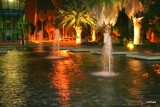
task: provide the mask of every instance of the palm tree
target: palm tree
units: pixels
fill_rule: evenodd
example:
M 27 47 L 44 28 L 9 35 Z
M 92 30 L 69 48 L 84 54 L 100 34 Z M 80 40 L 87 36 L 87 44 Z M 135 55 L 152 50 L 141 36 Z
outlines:
M 57 22 L 56 21 L 56 25 L 63 26 L 61 25 L 65 25 L 67 27 L 74 27 L 74 28 L 76 32 L 76 44 L 80 44 L 81 42 L 81 38 L 82 26 L 86 26 L 87 24 L 91 26 L 96 26 L 96 21 L 94 17 L 90 15 L 87 9 L 86 8 L 86 4 L 85 6 L 81 0 L 66 0 L 65 3 L 62 8 L 64 13 L 60 14 L 60 16 Z
M 47 15 L 46 13 L 47 19 L 51 24 L 52 17 L 53 19 L 54 12 L 51 10 L 47 10 Z
M 54 12 L 52 10 L 48 10 L 46 15 L 47 19 L 47 22 L 45 24 L 45 29 L 49 36 L 49 40 L 53 39 L 52 38 L 51 30 L 54 28 L 53 25 L 52 20 L 54 16 Z
M 134 28 L 134 44 L 140 44 L 140 37 L 141 39 L 140 34 L 140 27 L 141 27 L 140 23 L 143 17 L 135 16 L 138 14 L 142 11 L 144 10 L 142 3 L 138 0 L 124 0 L 125 13 L 127 14 L 129 18 L 133 20 Z
M 109 36 L 110 30 L 110 25 L 114 25 L 116 21 L 118 16 L 119 10 L 121 10 L 121 8 L 125 8 L 125 11 L 129 18 L 132 18 L 134 22 L 135 33 L 134 38 L 134 42 L 135 44 L 139 44 L 140 35 L 136 33 L 136 31 L 140 32 L 140 28 L 136 26 L 141 26 L 138 24 L 142 18 L 136 18 L 135 15 L 141 12 L 142 10 L 143 12 L 143 7 L 141 2 L 143 1 L 143 2 L 147 0 L 139 0 L 141 1 L 137 0 L 86 0 L 86 2 L 88 5 L 88 6 L 92 11 L 93 12 L 97 15 L 98 22 L 101 27 L 104 23 L 105 27 L 105 30 L 104 30 L 107 36 L 108 34 Z M 103 37 L 105 38 L 105 36 Z M 105 39 L 104 40 L 105 43 Z
M 104 70 L 106 70 L 110 72 L 111 70 L 111 62 L 112 56 L 110 55 L 112 55 L 111 51 L 112 53 L 111 36 L 110 38 L 111 26 L 112 26 L 116 23 L 119 11 L 120 10 L 122 6 L 121 3 L 123 1 L 119 0 L 85 0 L 84 2 L 87 4 L 90 11 L 90 13 L 95 14 L 97 19 L 97 24 L 100 26 L 104 27 L 104 48 L 102 54 L 103 58 Z
M 89 6 L 87 6 L 90 11 L 90 13 L 95 14 L 96 16 L 97 22 L 99 26 L 104 26 L 104 44 L 106 41 L 105 37 L 110 35 L 111 24 L 113 26 L 116 22 L 118 15 L 120 9 L 121 11 L 122 4 L 120 3 L 124 0 L 86 0 L 84 1 L 87 5 Z
M 46 15 L 44 11 L 42 10 L 40 10 L 38 14 L 38 18 L 41 22 L 41 24 L 42 36 L 43 38 L 43 24 L 46 19 Z

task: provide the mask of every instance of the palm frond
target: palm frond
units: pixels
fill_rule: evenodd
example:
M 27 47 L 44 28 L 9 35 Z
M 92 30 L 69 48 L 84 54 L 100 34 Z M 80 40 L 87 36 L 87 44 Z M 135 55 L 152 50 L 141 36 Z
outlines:
M 87 24 L 93 26 L 91 25 L 96 26 L 96 19 L 90 15 L 88 10 L 87 9 L 85 4 L 83 4 L 82 0 L 65 0 L 65 4 L 61 7 L 65 7 L 61 9 L 63 9 L 63 13 L 59 15 L 61 16 L 58 17 L 60 17 L 58 22 L 56 23 L 60 25 L 58 26 L 66 25 L 66 27 L 72 26 L 76 26 L 87 25 Z

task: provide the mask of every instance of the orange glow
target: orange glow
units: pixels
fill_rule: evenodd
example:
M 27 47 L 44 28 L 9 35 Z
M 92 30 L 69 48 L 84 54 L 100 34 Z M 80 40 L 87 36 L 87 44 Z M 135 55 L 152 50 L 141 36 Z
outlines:
M 134 27 L 134 44 L 140 44 L 140 30 L 141 26 L 140 23 L 143 17 L 138 18 L 134 17 L 133 19 Z
M 141 79 L 136 79 L 134 80 L 133 81 L 133 82 L 135 85 L 140 83 L 141 81 Z
M 145 77 L 149 77 L 148 74 L 149 73 L 146 73 L 141 76 Z
M 61 56 L 64 57 L 69 57 L 68 53 L 67 52 L 69 51 L 65 50 L 61 50 L 60 53 L 61 51 Z
M 151 53 L 151 51 L 143 51 L 146 53 Z
M 153 42 L 156 42 L 155 37 L 155 35 L 152 31 L 151 36 L 151 40 L 149 41 Z
M 21 46 L 22 44 L 22 39 L 20 42 Z
M 133 83 L 136 84 L 138 82 L 135 80 L 133 80 Z
M 39 43 L 38 39 L 37 42 L 35 39 L 34 43 Z

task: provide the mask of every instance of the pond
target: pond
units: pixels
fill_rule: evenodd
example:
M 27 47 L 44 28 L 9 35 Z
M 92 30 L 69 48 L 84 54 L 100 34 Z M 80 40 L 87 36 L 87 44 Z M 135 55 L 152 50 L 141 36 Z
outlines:
M 147 106 L 151 105 L 160 106 L 160 61 L 148 61 L 132 59 L 128 58 L 124 56 L 113 56 L 113 64 L 112 68 L 114 72 L 118 73 L 119 75 L 112 77 L 97 77 L 92 75 L 93 72 L 97 72 L 102 71 L 103 65 L 101 60 L 101 56 L 88 53 L 72 53 L 65 50 L 61 50 L 61 55 L 66 58 L 62 60 L 55 60 L 45 58 L 50 54 L 50 50 L 45 53 L 37 53 L 33 51 L 36 49 L 30 49 L 25 50 L 20 48 L 12 51 L 9 51 L 8 54 L 0 55 L 0 107 L 41 107 L 45 106 L 50 107 L 100 107 L 109 107 L 132 106 Z

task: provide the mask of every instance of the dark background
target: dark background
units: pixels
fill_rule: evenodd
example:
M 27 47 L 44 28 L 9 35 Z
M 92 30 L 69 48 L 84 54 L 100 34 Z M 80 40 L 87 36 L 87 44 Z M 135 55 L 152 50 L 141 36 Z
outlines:
M 41 10 L 47 11 L 49 9 L 53 10 L 54 8 L 53 4 L 52 4 L 51 0 L 37 0 L 37 9 L 38 11 Z

